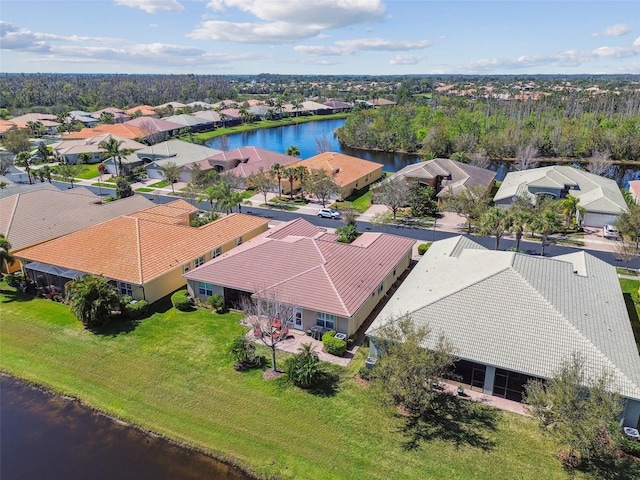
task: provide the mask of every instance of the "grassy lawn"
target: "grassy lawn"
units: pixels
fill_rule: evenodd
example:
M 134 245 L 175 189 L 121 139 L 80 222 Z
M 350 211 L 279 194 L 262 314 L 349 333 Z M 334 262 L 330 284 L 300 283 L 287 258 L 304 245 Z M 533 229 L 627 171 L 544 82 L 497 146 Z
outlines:
M 74 397 L 122 419 L 188 444 L 199 446 L 216 457 L 236 461 L 264 477 L 276 476 L 283 479 L 339 479 L 356 478 L 379 479 L 569 479 L 555 457 L 556 449 L 549 437 L 543 437 L 532 419 L 492 409 L 482 404 L 467 404 L 465 420 L 434 434 L 413 449 L 406 446 L 405 419 L 382 407 L 370 390 L 353 379 L 358 368 L 362 367 L 367 350 L 362 348 L 350 367 L 339 370 L 341 378 L 335 393 L 314 394 L 261 379 L 261 371 L 235 372 L 225 350 L 233 336 L 244 333 L 237 312 L 217 316 L 208 311 L 180 312 L 165 307 L 133 328 L 102 334 L 86 332 L 64 305 L 47 300 L 21 296 L 2 284 L 0 296 L 0 370 Z M 572 478 L 585 478 L 581 473 Z
M 150 188 L 161 188 L 169 186 L 170 184 L 168 181 L 164 180 L 149 185 Z
M 631 321 L 631 324 L 638 349 L 640 352 L 640 294 L 639 290 L 640 286 L 640 280 L 635 280 L 620 278 L 619 280 L 622 290 L 625 295 L 625 300 Z
M 92 179 L 100 175 L 98 168 L 99 162 L 94 164 L 87 164 L 83 165 L 83 169 L 79 174 L 78 172 L 77 178 L 86 179 Z
M 117 187 L 115 183 L 110 183 L 101 182 L 103 183 L 98 182 L 96 183 L 92 183 L 92 186 L 96 186 L 114 189 L 118 188 Z
M 330 207 L 340 210 L 352 209 L 360 213 L 364 213 L 371 205 L 372 192 L 368 189 L 365 193 L 358 197 L 350 197 L 346 200 L 341 202 L 336 202 Z
M 156 189 L 144 187 L 142 187 L 137 189 L 136 188 L 135 192 L 144 193 L 149 193 L 154 191 Z
M 305 116 L 284 118 L 280 120 L 262 120 L 231 127 L 220 127 L 213 131 L 195 134 L 194 137 L 200 140 L 206 141 L 219 136 L 255 130 L 263 128 L 269 128 L 292 125 L 313 121 L 328 120 L 342 118 L 347 118 L 348 114 L 344 113 L 335 113 L 337 114 L 325 115 Z M 185 140 L 189 140 L 186 136 Z

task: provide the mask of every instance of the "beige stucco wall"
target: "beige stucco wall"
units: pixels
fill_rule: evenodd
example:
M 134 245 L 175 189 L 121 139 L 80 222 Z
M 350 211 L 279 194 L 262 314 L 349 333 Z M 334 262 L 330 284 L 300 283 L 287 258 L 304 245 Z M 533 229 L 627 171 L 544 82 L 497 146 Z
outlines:
M 354 190 L 360 190 L 373 183 L 379 181 L 382 176 L 382 164 L 379 168 L 370 173 L 365 176 L 359 178 L 354 181 L 347 184 L 341 186 L 341 198 L 344 199 L 352 194 Z

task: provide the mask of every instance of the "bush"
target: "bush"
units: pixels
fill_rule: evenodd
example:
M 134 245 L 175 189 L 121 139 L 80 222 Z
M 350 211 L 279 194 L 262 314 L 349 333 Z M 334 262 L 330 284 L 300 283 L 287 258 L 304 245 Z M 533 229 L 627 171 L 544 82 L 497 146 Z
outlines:
M 219 294 L 215 294 L 210 297 L 209 296 L 208 302 L 209 304 L 216 313 L 220 313 L 224 311 L 225 307 L 224 298 Z
M 419 245 L 418 246 L 418 251 L 419 255 L 424 255 L 431 245 L 430 241 L 429 243 L 423 243 Z
M 228 351 L 229 354 L 235 361 L 234 369 L 241 371 L 256 367 L 259 367 L 263 364 L 264 360 L 262 356 L 257 355 L 255 345 L 244 335 L 239 335 L 229 344 Z
M 24 281 L 24 275 L 20 273 L 12 273 L 5 276 L 6 282 L 9 287 L 17 288 L 21 285 L 19 284 Z
M 189 311 L 191 308 L 191 301 L 186 290 L 180 290 L 171 295 L 171 301 L 174 308 L 181 311 Z
M 305 389 L 309 389 L 315 387 L 324 380 L 326 373 L 318 357 L 311 344 L 304 344 L 300 349 L 300 353 L 288 358 L 285 362 L 285 366 L 288 380 L 298 387 Z
M 124 304 L 123 313 L 126 317 L 133 319 L 138 318 L 147 314 L 149 310 L 149 302 L 143 299 L 137 301 L 131 302 Z
M 355 333 L 348 337 L 347 342 L 347 349 L 351 349 L 355 344 L 358 338 L 358 335 Z
M 346 342 L 340 339 L 335 338 L 334 336 L 336 332 L 332 330 L 333 331 L 326 332 L 322 337 L 323 347 L 326 352 L 333 355 L 339 356 L 343 356 L 346 352 L 347 346 Z
M 373 369 L 368 368 L 364 366 L 359 369 L 358 374 L 363 380 L 365 380 L 370 381 L 373 377 Z

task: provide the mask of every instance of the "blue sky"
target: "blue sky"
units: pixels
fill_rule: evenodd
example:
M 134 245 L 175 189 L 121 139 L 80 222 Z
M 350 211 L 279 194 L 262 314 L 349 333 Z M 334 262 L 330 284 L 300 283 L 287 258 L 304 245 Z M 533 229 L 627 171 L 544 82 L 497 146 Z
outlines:
M 595 74 L 640 73 L 640 0 L 579 1 L 337 0 L 161 0 L 2 0 L 0 27 L 0 68 L 2 72 L 255 74 L 260 73 L 299 74 Z

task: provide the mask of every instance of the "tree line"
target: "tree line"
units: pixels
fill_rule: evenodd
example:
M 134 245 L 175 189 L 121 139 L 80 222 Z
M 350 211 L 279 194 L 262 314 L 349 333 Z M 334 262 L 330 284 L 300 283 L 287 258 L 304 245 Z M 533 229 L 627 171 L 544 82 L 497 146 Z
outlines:
M 612 160 L 640 160 L 640 91 L 625 91 L 618 94 L 612 93 L 593 97 L 562 93 L 551 93 L 537 100 L 517 101 L 502 101 L 494 99 L 434 96 L 430 104 L 409 103 L 375 109 L 362 109 L 353 113 L 336 133 L 341 144 L 354 148 L 418 153 L 430 158 L 458 156 L 463 159 L 479 155 L 498 160 L 516 157 L 518 150 L 527 147 L 534 148 L 539 156 L 547 158 L 572 158 L 578 160 L 589 157 L 598 152 L 607 152 Z

